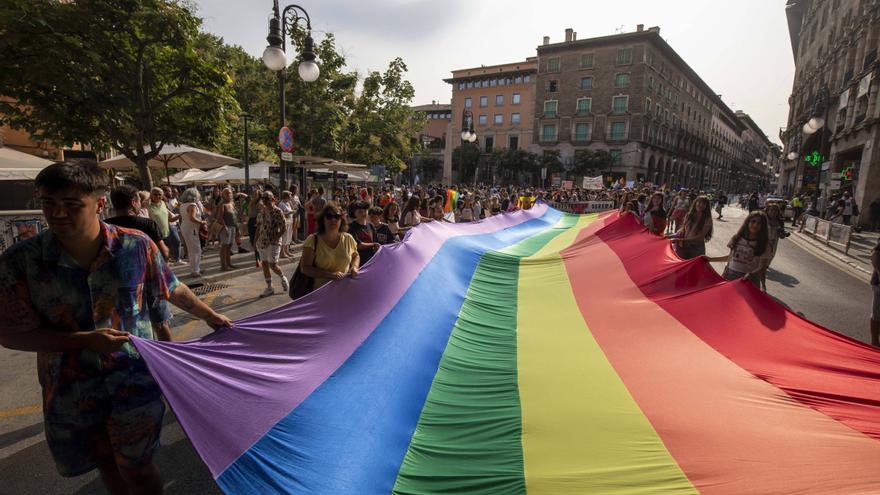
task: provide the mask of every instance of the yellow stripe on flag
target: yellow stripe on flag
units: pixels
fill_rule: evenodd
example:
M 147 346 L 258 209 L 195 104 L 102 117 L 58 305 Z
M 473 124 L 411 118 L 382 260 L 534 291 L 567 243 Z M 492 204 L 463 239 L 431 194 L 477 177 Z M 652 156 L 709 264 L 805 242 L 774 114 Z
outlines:
M 521 261 L 518 295 L 517 364 L 522 417 L 524 465 L 527 492 L 531 494 L 673 494 L 697 492 L 681 470 L 631 396 L 588 329 L 576 303 L 560 252 L 574 242 L 579 232 L 598 217 L 591 215 L 581 219 L 577 226 L 557 237 L 534 255 Z

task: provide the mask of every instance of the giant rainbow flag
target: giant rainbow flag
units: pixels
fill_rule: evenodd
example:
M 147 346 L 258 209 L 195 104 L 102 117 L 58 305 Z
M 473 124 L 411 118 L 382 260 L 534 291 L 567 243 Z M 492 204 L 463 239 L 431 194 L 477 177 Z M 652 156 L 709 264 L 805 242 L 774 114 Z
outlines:
M 725 282 L 701 259 L 678 260 L 667 242 L 648 233 L 631 217 L 563 214 L 540 203 L 533 208 L 470 224 L 429 223 L 412 230 L 403 243 L 382 248 L 357 278 L 331 283 L 298 301 L 236 322 L 234 326 L 188 343 L 135 340 L 189 438 L 223 490 L 232 494 L 427 494 L 431 493 L 540 494 L 783 494 L 787 493 L 860 494 L 880 492 L 880 351 L 799 318 L 745 281 Z

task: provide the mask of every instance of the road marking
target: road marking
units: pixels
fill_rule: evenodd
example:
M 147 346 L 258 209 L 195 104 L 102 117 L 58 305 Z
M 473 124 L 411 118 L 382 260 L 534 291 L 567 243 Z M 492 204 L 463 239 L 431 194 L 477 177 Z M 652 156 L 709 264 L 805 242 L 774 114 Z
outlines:
M 23 407 L 4 410 L 0 410 L 0 418 L 8 418 L 26 415 L 30 414 L 34 414 L 42 411 L 42 405 L 32 405 Z

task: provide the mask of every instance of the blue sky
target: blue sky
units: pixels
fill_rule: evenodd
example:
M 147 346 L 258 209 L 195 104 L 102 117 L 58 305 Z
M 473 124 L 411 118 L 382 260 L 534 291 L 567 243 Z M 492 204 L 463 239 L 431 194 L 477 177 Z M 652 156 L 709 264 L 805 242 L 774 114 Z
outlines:
M 409 67 L 409 77 L 416 89 L 414 104 L 449 101 L 451 90 L 442 80 L 454 69 L 511 62 L 535 55 L 535 48 L 547 34 L 553 42 L 563 41 L 565 28 L 572 27 L 580 39 L 635 30 L 636 24 L 661 27 L 661 35 L 732 109 L 748 112 L 773 142 L 779 142 L 778 131 L 786 122 L 794 69 L 783 0 L 642 0 L 588 1 L 458 0 L 333 0 L 305 1 L 298 3 L 309 11 L 315 38 L 332 31 L 350 67 L 359 71 L 383 70 L 394 57 L 401 56 Z M 258 57 L 266 45 L 267 23 L 273 0 L 195 0 L 199 15 L 204 19 L 205 29 L 245 48 L 250 53 Z

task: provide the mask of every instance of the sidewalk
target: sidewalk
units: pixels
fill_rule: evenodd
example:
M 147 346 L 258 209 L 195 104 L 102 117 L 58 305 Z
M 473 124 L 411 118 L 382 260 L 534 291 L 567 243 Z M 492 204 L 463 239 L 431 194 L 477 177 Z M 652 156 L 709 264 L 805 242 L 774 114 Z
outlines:
M 221 281 L 253 273 L 262 270 L 255 266 L 254 254 L 250 252 L 232 255 L 232 264 L 238 268 L 224 272 L 220 270 L 219 247 L 215 244 L 203 251 L 201 263 L 201 270 L 202 276 L 199 280 L 191 277 L 188 263 L 173 265 L 172 270 L 180 281 L 195 289 L 200 286 L 215 284 Z M 293 257 L 279 260 L 279 266 L 283 268 L 285 272 L 289 277 L 288 269 L 284 269 L 285 266 L 298 261 L 301 255 L 301 243 L 293 246 L 290 250 Z
M 869 282 L 873 271 L 871 260 L 871 252 L 880 237 L 880 233 L 871 232 L 853 233 L 851 237 L 851 243 L 847 255 L 842 250 L 831 245 L 827 245 L 820 240 L 798 231 L 788 225 L 787 226 L 792 232 L 790 239 L 798 245 L 812 254 L 829 262 L 865 282 Z

